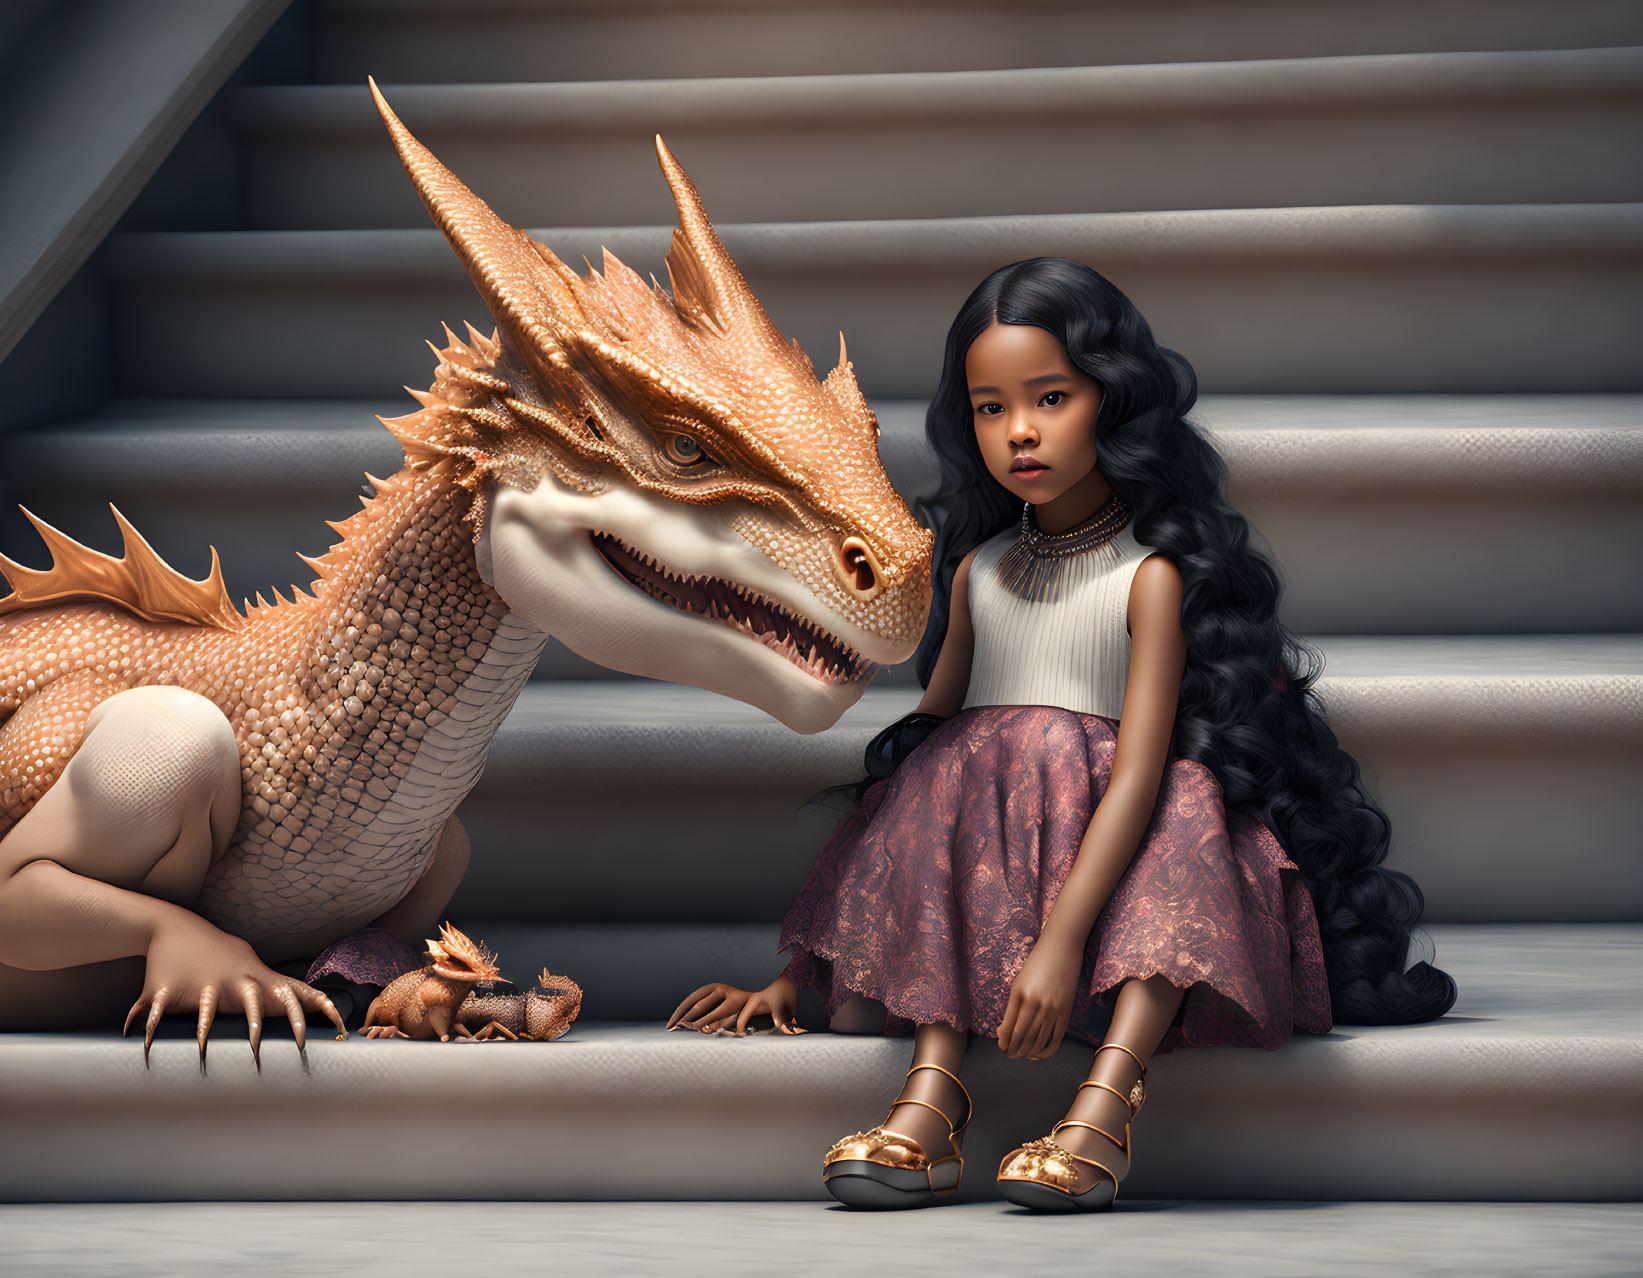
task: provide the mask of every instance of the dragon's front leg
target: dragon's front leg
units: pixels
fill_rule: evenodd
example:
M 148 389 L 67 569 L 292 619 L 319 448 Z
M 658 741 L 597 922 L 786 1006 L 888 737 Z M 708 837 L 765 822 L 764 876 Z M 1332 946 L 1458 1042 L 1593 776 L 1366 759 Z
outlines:
M 246 941 L 223 932 L 184 906 L 197 897 L 208 866 L 226 848 L 238 821 L 241 787 L 238 749 L 226 717 L 206 699 L 176 687 L 144 687 L 117 693 L 91 711 L 80 744 L 49 790 L 0 840 L 0 965 L 43 973 L 140 955 L 146 963 L 143 985 L 127 1019 L 127 1028 L 145 1009 L 145 1057 L 164 1012 L 197 1010 L 201 1062 L 212 1022 L 217 1011 L 245 1013 L 254 1057 L 258 1055 L 264 1012 L 288 1015 L 300 1050 L 307 1035 L 303 1008 L 324 1013 L 343 1031 L 342 1019 L 324 995 L 265 966 Z M 23 708 L 41 724 L 54 721 L 51 688 Z M 0 981 L 0 1022 L 14 1022 L 21 1013 L 5 1004 L 20 980 Z

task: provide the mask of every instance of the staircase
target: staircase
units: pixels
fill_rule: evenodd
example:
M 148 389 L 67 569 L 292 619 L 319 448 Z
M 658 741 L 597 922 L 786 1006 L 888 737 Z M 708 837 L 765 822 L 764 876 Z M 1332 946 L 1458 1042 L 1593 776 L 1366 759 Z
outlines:
M 1121 2 L 593 0 L 318 0 L 291 8 L 260 49 L 262 71 L 223 90 L 88 266 L 38 331 L 86 326 L 105 396 L 65 420 L 35 411 L 5 437 L 0 552 L 39 565 L 42 554 L 11 498 L 92 545 L 114 548 L 111 499 L 174 565 L 198 576 L 216 544 L 234 597 L 290 581 L 351 506 L 362 470 L 393 471 L 399 451 L 371 417 L 410 409 L 399 385 L 425 386 L 438 323 L 491 322 L 403 175 L 362 83 L 373 73 L 410 129 L 496 210 L 573 262 L 607 245 L 640 273 L 660 269 L 673 214 L 648 139 L 663 131 L 776 325 L 826 365 L 840 327 L 883 428 L 885 465 L 904 494 L 931 483 L 921 418 L 951 314 L 988 269 L 1041 252 L 1084 259 L 1117 283 L 1201 374 L 1201 419 L 1232 464 L 1235 497 L 1270 544 L 1288 580 L 1285 619 L 1325 653 L 1321 695 L 1395 823 L 1392 858 L 1427 891 L 1426 940 L 1461 987 L 1453 1014 L 1434 1024 L 1301 1036 L 1278 1053 L 1185 1050 L 1157 1060 L 1125 1199 L 1633 1200 L 1643 1190 L 1643 363 L 1643 15 L 1622 0 Z M 357 1041 L 265 1046 L 260 1077 L 224 1022 L 202 1077 L 188 1025 L 168 1026 L 150 1068 L 111 1033 L 0 1036 L 0 1134 L 28 1160 L 0 1160 L 0 1197 L 10 1200 L 426 1198 L 430 1147 L 457 1145 L 470 1157 L 451 1196 L 480 1199 L 818 1199 L 820 1151 L 879 1117 L 906 1066 L 906 1040 L 665 1035 L 659 1023 L 688 989 L 713 978 L 761 986 L 777 972 L 776 923 L 836 816 L 799 805 L 822 786 L 854 777 L 865 739 L 918 700 L 910 670 L 890 670 L 833 731 L 800 738 L 739 703 L 605 673 L 551 645 L 463 811 L 475 857 L 450 916 L 501 952 L 505 972 L 568 971 L 588 988 L 582 1020 L 553 1047 L 471 1048 Z M 1011 1062 L 976 1048 L 967 1198 L 990 1197 L 989 1169 L 1010 1145 L 1047 1129 L 1090 1060 L 1076 1043 L 1047 1063 Z M 0 374 L 26 391 L 45 338 L 31 334 Z

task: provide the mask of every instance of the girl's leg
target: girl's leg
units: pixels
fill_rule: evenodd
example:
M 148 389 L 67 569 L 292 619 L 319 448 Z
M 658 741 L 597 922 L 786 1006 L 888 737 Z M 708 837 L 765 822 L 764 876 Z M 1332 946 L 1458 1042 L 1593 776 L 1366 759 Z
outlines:
M 882 1003 L 859 994 L 854 994 L 846 1000 L 830 1019 L 828 1029 L 832 1033 L 871 1035 L 882 1035 L 885 1031 L 887 1011 Z
M 933 1161 L 954 1153 L 947 1124 L 940 1115 L 923 1105 L 901 1104 L 909 1099 L 935 1106 L 958 1127 L 968 1119 L 966 1100 L 958 1084 L 938 1069 L 918 1069 L 909 1074 L 883 1125 L 891 1130 L 914 1138 Z M 933 1064 L 960 1075 L 970 1035 L 944 1023 L 921 1025 L 916 1029 L 912 1065 Z
M 1174 1017 L 1186 992 L 1159 974 L 1149 978 L 1128 980 L 1120 989 L 1104 1042 L 1123 1046 L 1147 1063 Z M 1065 1117 L 1087 1121 L 1121 1139 L 1129 1116 L 1127 1104 L 1105 1088 L 1080 1087 Z M 1106 1084 L 1127 1097 L 1140 1075 L 1140 1067 L 1126 1051 L 1108 1050 L 1096 1053 L 1088 1079 Z M 1107 1162 L 1117 1153 L 1114 1145 L 1088 1127 L 1063 1127 L 1054 1139 L 1069 1152 Z M 1070 1191 L 1076 1194 L 1105 1179 L 1097 1170 L 1076 1162 L 1077 1182 Z M 1113 1168 L 1121 1174 L 1128 1170 L 1126 1165 Z

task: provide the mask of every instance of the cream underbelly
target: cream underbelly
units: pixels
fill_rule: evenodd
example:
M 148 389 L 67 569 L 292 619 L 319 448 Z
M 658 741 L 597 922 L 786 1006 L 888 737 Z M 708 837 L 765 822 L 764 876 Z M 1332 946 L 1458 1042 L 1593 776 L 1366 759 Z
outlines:
M 300 856 L 286 855 L 280 864 L 269 864 L 268 848 L 254 854 L 235 845 L 212 871 L 200 900 L 203 915 L 254 943 L 269 960 L 306 954 L 366 924 L 400 900 L 428 867 L 442 826 L 481 776 L 495 731 L 516 700 L 547 640 L 543 633 L 511 614 L 504 618 L 482 659 L 458 688 L 443 720 L 425 734 L 405 776 L 397 780 L 382 807 L 344 847 L 319 843 Z

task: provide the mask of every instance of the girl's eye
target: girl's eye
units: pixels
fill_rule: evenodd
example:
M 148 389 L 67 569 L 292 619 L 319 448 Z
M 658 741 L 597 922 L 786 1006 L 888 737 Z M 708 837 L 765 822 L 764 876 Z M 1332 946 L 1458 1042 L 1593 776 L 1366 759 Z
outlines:
M 979 414 L 986 415 L 996 415 L 1003 411 L 1001 406 L 996 403 L 990 402 L 977 405 L 976 410 Z
M 1065 392 L 1047 392 L 1040 400 L 1041 406 L 1052 407 L 1057 406 L 1064 396 Z
M 675 433 L 666 436 L 663 446 L 663 451 L 668 460 L 676 465 L 687 468 L 700 466 L 712 460 L 695 439 L 687 435 Z

